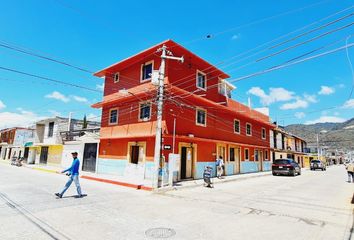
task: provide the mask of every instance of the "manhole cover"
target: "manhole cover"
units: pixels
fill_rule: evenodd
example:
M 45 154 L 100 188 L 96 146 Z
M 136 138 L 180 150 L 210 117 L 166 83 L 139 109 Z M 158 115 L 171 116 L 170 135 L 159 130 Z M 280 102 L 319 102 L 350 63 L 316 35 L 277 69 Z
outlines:
M 147 230 L 146 229 L 145 234 L 148 237 L 159 239 L 157 238 L 169 238 L 175 235 L 176 235 L 176 231 L 170 228 L 152 228 Z

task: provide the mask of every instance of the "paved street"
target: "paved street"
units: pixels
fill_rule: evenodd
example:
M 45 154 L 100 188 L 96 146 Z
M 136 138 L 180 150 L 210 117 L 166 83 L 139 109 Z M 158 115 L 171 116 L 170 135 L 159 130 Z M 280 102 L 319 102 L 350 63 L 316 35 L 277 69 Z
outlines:
M 350 231 L 353 219 L 353 206 L 350 202 L 353 194 L 354 184 L 346 183 L 346 174 L 343 166 L 333 166 L 325 172 L 318 171 L 314 172 L 304 171 L 302 175 L 297 177 L 279 177 L 267 176 L 226 183 L 217 184 L 213 190 L 201 187 L 183 189 L 160 194 L 137 190 L 81 179 L 83 191 L 87 193 L 88 197 L 77 199 L 69 196 L 75 195 L 75 188 L 71 187 L 64 199 L 56 199 L 52 194 L 62 188 L 66 180 L 66 176 L 0 164 L 0 239 L 144 239 L 158 239 L 146 236 L 151 228 L 169 228 L 166 234 L 176 235 L 166 239 L 309 239 L 350 239 Z

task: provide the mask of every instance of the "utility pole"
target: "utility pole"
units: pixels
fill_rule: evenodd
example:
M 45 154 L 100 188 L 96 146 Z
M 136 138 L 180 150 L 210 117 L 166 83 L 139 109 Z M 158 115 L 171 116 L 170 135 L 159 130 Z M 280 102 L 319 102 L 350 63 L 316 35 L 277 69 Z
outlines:
M 320 161 L 320 155 L 319 142 L 319 135 L 318 132 L 316 136 L 317 140 L 317 150 L 318 158 Z
M 166 59 L 178 60 L 179 61 L 184 62 L 184 60 L 183 56 L 181 57 L 174 57 L 171 52 L 167 50 L 167 48 L 164 44 L 162 47 L 158 49 L 158 52 L 162 51 L 161 56 L 161 64 L 159 70 L 158 87 L 157 114 L 156 129 L 155 144 L 154 159 L 153 188 L 156 189 L 158 188 L 159 166 L 160 166 L 161 152 L 162 129 L 162 123 L 163 105 L 164 89 L 165 67 L 165 63 Z M 163 180 L 162 178 L 162 182 L 163 184 Z

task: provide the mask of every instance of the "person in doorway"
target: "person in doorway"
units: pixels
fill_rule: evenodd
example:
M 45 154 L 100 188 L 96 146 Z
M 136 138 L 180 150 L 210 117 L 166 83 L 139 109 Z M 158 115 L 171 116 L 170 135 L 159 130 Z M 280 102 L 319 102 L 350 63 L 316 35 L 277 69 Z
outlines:
M 348 181 L 349 183 L 352 182 L 354 183 L 354 162 L 348 162 L 350 163 L 346 165 L 346 168 L 348 176 Z
M 222 156 L 218 156 L 220 157 L 216 159 L 217 176 L 217 178 L 221 178 L 221 177 L 223 173 L 224 162 Z
M 87 195 L 82 194 L 81 189 L 81 187 L 79 181 L 79 170 L 80 162 L 77 156 L 78 156 L 78 153 L 77 152 L 73 152 L 72 154 L 73 160 L 72 164 L 69 168 L 62 171 L 59 173 L 68 173 L 66 174 L 70 177 L 69 178 L 63 189 L 60 193 L 55 193 L 55 194 L 58 198 L 62 198 L 67 189 L 68 189 L 74 180 L 76 187 L 78 195 L 75 197 L 80 198 Z

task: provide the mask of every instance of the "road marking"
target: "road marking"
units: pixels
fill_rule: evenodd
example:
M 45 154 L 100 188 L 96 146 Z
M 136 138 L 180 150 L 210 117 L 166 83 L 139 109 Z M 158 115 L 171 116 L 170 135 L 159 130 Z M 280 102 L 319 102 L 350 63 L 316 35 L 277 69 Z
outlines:
M 62 239 L 71 240 L 69 237 L 58 231 L 48 224 L 41 220 L 35 216 L 29 211 L 15 202 L 10 199 L 6 194 L 0 192 L 0 197 L 5 203 L 7 205 L 11 208 L 15 210 L 28 220 L 30 222 L 40 229 L 43 232 L 53 239 L 56 240 Z

